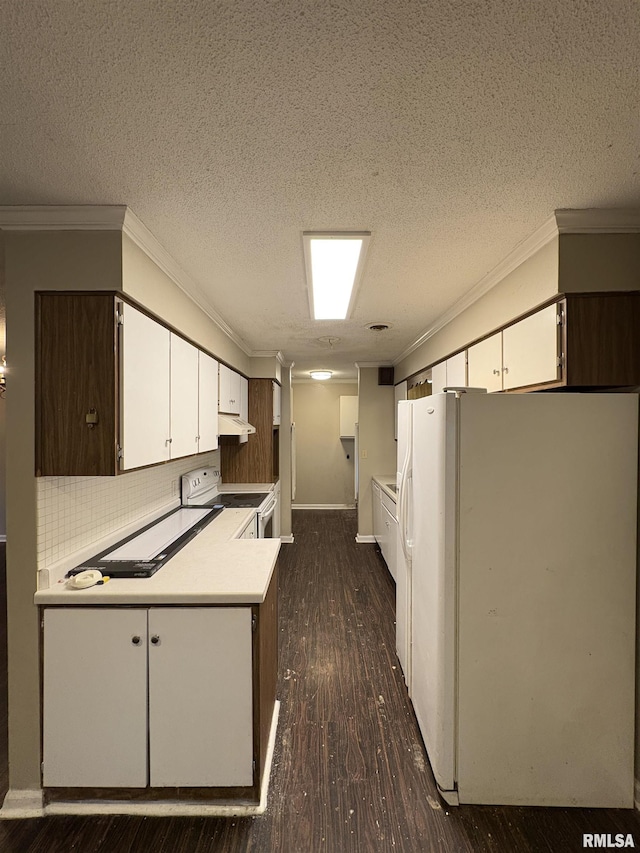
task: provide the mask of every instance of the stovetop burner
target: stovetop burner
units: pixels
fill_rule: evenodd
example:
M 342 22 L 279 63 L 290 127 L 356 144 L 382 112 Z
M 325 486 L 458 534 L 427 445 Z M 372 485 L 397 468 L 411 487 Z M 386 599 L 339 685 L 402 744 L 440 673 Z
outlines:
M 216 502 L 228 508 L 257 508 L 267 497 L 268 493 L 224 493 L 216 495 Z

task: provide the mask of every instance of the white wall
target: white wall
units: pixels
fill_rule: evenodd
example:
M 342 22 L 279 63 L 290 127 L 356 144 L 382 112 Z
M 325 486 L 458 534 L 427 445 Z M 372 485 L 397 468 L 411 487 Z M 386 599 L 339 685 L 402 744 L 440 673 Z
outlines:
M 302 382 L 293 384 L 293 416 L 296 426 L 296 496 L 293 508 L 300 505 L 311 506 L 317 505 L 338 507 L 354 505 L 354 441 L 340 439 L 339 396 L 352 396 L 358 394 L 357 384 L 330 382 Z

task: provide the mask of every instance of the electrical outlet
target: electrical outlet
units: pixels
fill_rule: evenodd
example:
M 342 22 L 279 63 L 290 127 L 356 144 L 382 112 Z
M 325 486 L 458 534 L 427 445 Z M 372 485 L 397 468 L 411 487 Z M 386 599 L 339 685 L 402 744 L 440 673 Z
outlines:
M 175 479 L 171 481 L 171 492 L 172 496 L 177 496 L 179 492 L 179 483 L 178 479 Z
M 362 449 L 361 452 L 361 458 L 363 459 L 367 459 L 368 457 L 368 452 L 366 449 Z

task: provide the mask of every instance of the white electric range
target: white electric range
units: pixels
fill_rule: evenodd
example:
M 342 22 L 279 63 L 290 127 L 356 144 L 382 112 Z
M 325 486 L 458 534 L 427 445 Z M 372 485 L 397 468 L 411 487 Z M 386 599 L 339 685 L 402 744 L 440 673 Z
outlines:
M 181 499 L 183 507 L 206 507 L 221 506 L 231 508 L 256 508 L 256 538 L 273 538 L 273 518 L 278 502 L 273 484 L 222 484 L 219 470 L 211 467 L 206 467 L 189 471 L 181 477 Z

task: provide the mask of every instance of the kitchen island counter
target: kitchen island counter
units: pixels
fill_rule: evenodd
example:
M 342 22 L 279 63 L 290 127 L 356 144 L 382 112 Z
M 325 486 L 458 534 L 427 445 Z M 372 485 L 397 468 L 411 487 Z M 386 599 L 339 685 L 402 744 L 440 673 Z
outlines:
M 263 602 L 273 573 L 280 546 L 280 539 L 232 539 L 250 519 L 251 511 L 226 509 L 150 578 L 113 579 L 105 584 L 84 589 L 69 589 L 62 578 L 49 587 L 36 592 L 34 600 L 37 605 L 145 605 L 178 604 L 206 605 L 217 604 L 259 604 Z

